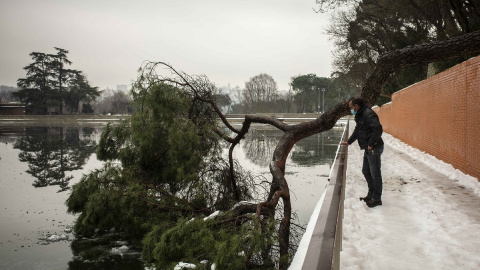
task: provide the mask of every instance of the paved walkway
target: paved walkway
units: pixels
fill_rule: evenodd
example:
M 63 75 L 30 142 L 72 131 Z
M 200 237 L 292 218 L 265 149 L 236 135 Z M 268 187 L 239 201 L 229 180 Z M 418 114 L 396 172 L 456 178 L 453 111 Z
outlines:
M 343 237 L 343 250 L 341 254 L 341 269 L 480 269 L 480 185 L 477 179 L 463 174 L 449 165 L 404 144 L 389 134 L 382 135 L 386 145 L 382 160 L 382 170 L 384 186 L 382 200 L 384 205 L 371 209 L 358 199 L 367 193 L 366 183 L 361 172 L 363 153 L 356 142 L 349 147 Z M 352 120 L 350 135 L 355 125 Z

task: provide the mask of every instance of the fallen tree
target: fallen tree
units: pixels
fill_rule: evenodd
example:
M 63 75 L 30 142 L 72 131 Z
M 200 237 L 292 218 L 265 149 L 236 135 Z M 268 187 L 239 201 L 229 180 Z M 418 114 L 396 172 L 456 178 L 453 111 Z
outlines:
M 307 137 L 331 129 L 340 118 L 349 114 L 347 101 L 341 102 L 314 120 L 294 125 L 289 125 L 274 118 L 266 116 L 246 115 L 242 127 L 238 129 L 231 125 L 214 101 L 215 86 L 204 76 L 191 76 L 177 70 L 167 63 L 159 62 L 148 62 L 143 67 L 136 85 L 136 100 L 142 110 L 149 106 L 141 101 L 154 94 L 159 95 L 151 89 L 169 90 L 173 96 L 176 90 L 182 97 L 178 104 L 186 104 L 185 120 L 195 124 L 198 129 L 190 131 L 199 134 L 215 143 L 211 135 L 204 127 L 209 128 L 229 145 L 228 166 L 213 171 L 222 173 L 218 184 L 222 188 L 214 188 L 216 198 L 202 199 L 207 194 L 201 193 L 199 198 L 186 197 L 184 192 L 195 192 L 187 185 L 170 189 L 176 183 L 169 183 L 170 190 L 156 186 L 155 182 L 142 180 L 138 189 L 144 188 L 140 196 L 153 191 L 159 198 L 145 198 L 146 205 L 152 206 L 149 211 L 176 211 L 170 225 L 147 227 L 144 242 L 144 258 L 151 262 L 170 263 L 175 260 L 186 259 L 207 259 L 223 269 L 237 269 L 272 268 L 287 269 L 291 258 L 291 227 L 292 211 L 289 186 L 285 174 L 286 160 L 295 143 Z M 361 95 L 370 105 L 374 104 L 380 95 L 383 84 L 390 74 L 396 70 L 415 64 L 432 62 L 451 57 L 471 55 L 480 53 L 480 30 L 451 39 L 403 48 L 383 55 L 364 86 Z M 267 196 L 262 202 L 237 204 L 247 198 L 251 198 L 244 175 L 236 173 L 237 167 L 233 158 L 233 150 L 240 143 L 254 123 L 268 124 L 284 132 L 275 149 L 269 166 L 272 177 Z M 193 223 L 185 221 L 174 222 L 183 216 L 194 217 L 207 216 L 219 209 L 228 213 L 205 226 L 200 220 L 194 223 L 200 228 L 205 237 L 199 237 L 199 244 L 203 241 L 218 241 L 222 243 L 212 247 L 203 242 L 204 248 L 196 247 L 195 252 L 188 252 L 180 248 L 168 251 L 169 245 L 174 245 L 175 234 L 183 237 L 193 230 Z M 87 186 L 86 179 L 84 183 L 74 187 L 68 206 L 70 211 L 82 213 L 77 222 L 76 230 L 84 232 L 84 224 L 88 224 L 92 211 L 88 212 L 89 198 L 78 199 L 82 185 Z M 115 135 L 105 136 L 104 147 L 106 142 L 117 140 L 111 147 L 113 154 L 107 155 L 111 159 L 119 158 L 118 152 L 122 145 L 135 143 L 125 139 L 132 134 L 127 132 Z M 153 118 L 157 123 L 143 119 L 147 114 L 139 113 L 137 121 L 139 131 L 143 128 L 142 123 L 153 128 L 188 128 L 184 126 L 164 126 L 162 118 Z M 155 71 L 160 67 L 165 68 L 174 75 L 168 77 L 159 75 Z M 102 222 L 100 217 L 89 225 L 90 230 Z M 219 118 L 221 125 L 213 124 L 211 120 L 214 114 Z M 168 198 L 176 203 L 164 205 L 158 202 Z M 197 180 L 202 170 L 191 170 L 198 176 L 189 176 Z M 224 245 L 232 244 L 232 252 L 226 252 Z M 135 157 L 130 157 L 122 163 L 135 162 Z M 151 166 L 156 166 L 155 162 L 145 161 Z M 104 181 L 109 177 L 96 177 Z M 161 153 L 153 153 L 151 157 L 155 157 Z M 222 224 L 230 224 L 227 230 Z M 97 192 L 95 190 L 82 190 L 88 192 Z M 199 204 L 203 207 L 194 206 L 194 202 Z M 171 147 L 163 150 L 171 152 Z M 201 164 L 200 160 L 193 164 Z M 206 182 L 213 180 L 201 179 Z M 245 252 L 241 257 L 238 253 Z M 203 153 L 208 153 L 208 147 Z M 203 144 L 190 146 L 195 147 Z

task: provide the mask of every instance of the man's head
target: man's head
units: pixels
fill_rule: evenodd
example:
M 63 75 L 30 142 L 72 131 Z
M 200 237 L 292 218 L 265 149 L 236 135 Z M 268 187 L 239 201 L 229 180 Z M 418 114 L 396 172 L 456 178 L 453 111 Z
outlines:
M 351 113 L 355 115 L 358 111 L 365 103 L 363 99 L 359 97 L 355 97 L 349 100 L 349 106 Z

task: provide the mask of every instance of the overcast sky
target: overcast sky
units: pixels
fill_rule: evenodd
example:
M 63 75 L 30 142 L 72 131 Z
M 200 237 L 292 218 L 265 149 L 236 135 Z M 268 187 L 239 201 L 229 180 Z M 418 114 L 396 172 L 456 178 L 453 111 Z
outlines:
M 287 90 L 292 76 L 314 73 L 322 77 L 330 77 L 332 44 L 325 32 L 329 22 L 329 15 L 314 12 L 315 0 L 202 0 L 135 0 L 0 0 L 0 85 L 16 86 L 17 79 L 26 77 L 24 67 L 32 62 L 29 52 L 55 53 L 54 46 L 69 50 L 68 58 L 74 63 L 69 68 L 83 71 L 92 86 L 116 89 L 117 85 L 130 84 L 136 79 L 138 69 L 145 60 L 166 62 L 178 69 L 193 75 L 204 74 L 218 86 L 228 85 L 244 87 L 246 81 L 261 73 L 270 74 L 276 81 L 280 90 Z

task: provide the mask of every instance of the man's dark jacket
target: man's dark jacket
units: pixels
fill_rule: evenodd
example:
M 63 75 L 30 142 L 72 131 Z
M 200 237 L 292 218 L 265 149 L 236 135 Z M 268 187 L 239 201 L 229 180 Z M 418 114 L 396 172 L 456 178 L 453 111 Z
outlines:
M 357 139 L 361 149 L 367 149 L 369 145 L 373 148 L 378 146 L 383 145 L 383 141 L 381 137 L 383 130 L 381 125 L 377 114 L 370 108 L 366 105 L 363 105 L 355 115 L 356 126 L 353 133 L 348 140 L 348 144 L 352 144 Z

